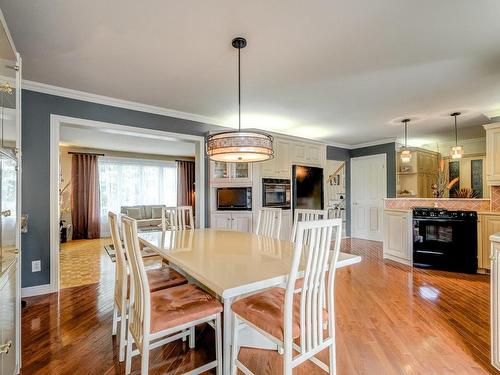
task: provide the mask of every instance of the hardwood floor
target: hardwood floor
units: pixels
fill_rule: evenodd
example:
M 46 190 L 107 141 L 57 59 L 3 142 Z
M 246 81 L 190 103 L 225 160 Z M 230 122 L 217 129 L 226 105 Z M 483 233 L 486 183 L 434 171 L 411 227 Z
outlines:
M 469 275 L 414 269 L 381 259 L 381 243 L 353 239 L 344 241 L 343 250 L 362 255 L 364 260 L 359 264 L 338 270 L 336 278 L 337 365 L 339 374 L 475 374 L 498 373 L 490 366 L 489 329 L 489 276 Z M 23 374 L 124 374 L 124 366 L 118 363 L 117 342 L 111 335 L 113 290 L 112 277 L 107 277 L 99 283 L 64 289 L 59 294 L 28 298 L 28 306 L 22 313 Z M 213 330 L 208 327 L 200 327 L 195 350 L 189 350 L 183 342 L 177 342 L 153 351 L 150 360 L 151 374 L 176 374 L 184 372 L 213 357 Z M 257 374 L 278 374 L 281 370 L 280 356 L 276 353 L 262 350 L 242 349 L 240 359 Z M 305 363 L 293 372 L 297 374 L 322 374 L 321 370 L 311 363 Z M 138 374 L 139 360 L 134 358 L 133 368 Z

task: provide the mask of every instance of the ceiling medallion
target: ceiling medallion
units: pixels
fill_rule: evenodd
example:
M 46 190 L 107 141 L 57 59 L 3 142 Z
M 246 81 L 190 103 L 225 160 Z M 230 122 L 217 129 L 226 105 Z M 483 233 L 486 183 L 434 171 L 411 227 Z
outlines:
M 241 49 L 245 47 L 247 43 L 245 39 L 241 37 L 233 38 L 232 45 L 238 52 L 238 131 L 230 131 L 208 135 L 206 139 L 206 154 L 210 159 L 215 161 L 243 163 L 264 161 L 274 158 L 273 141 L 273 137 L 265 132 L 247 131 L 241 131 L 241 74 L 240 53 Z

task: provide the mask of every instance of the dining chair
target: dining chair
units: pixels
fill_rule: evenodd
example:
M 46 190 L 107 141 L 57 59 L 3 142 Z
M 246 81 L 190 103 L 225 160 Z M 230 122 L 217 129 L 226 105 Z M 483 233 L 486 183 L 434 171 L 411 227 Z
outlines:
M 178 206 L 176 207 L 164 207 L 162 211 L 162 228 L 165 232 L 165 230 L 180 230 L 195 229 L 194 221 L 193 210 L 192 206 Z
M 191 374 L 198 374 L 216 367 L 216 373 L 220 375 L 222 370 L 222 359 L 221 314 L 223 310 L 222 304 L 213 296 L 205 292 L 193 284 L 186 284 L 150 293 L 148 279 L 140 252 L 137 234 L 137 224 L 135 220 L 125 216 L 122 220 L 125 250 L 129 267 L 131 271 L 131 283 L 129 305 L 128 334 L 125 373 L 130 375 L 132 356 L 141 355 L 141 374 L 147 374 L 149 365 L 149 351 L 163 345 L 189 336 L 189 348 L 195 348 L 194 329 L 196 325 L 207 323 L 215 329 L 216 359 L 189 372 Z
M 284 375 L 292 375 L 292 369 L 307 360 L 311 361 L 329 374 L 336 374 L 335 347 L 335 327 L 334 294 L 335 267 L 340 251 L 341 228 L 342 222 L 340 218 L 305 222 L 299 222 L 297 226 L 297 237 L 293 254 L 292 264 L 285 288 L 272 288 L 239 300 L 232 304 L 232 339 L 231 374 L 235 374 L 238 368 L 247 375 L 252 373 L 238 358 L 239 347 L 238 342 L 239 330 L 250 327 L 258 331 L 277 345 L 279 353 L 283 355 Z M 296 279 L 301 273 L 303 268 L 304 285 L 300 293 L 294 293 Z M 329 366 L 314 356 L 326 348 L 329 350 Z M 310 251 L 304 252 L 304 237 L 308 233 L 310 237 Z M 336 239 L 334 251 L 330 252 L 330 244 L 334 234 Z M 327 299 L 323 298 L 326 290 Z M 294 350 L 299 353 L 294 356 Z
M 291 242 L 295 242 L 296 238 L 297 230 L 297 224 L 300 222 L 304 222 L 324 219 L 328 218 L 327 214 L 327 210 L 309 209 L 294 209 L 294 216 L 293 225 L 292 229 Z
M 257 226 L 256 230 L 256 234 L 259 235 L 270 237 L 275 239 L 279 239 L 281 227 L 282 217 L 282 208 L 270 208 L 264 207 L 259 210 Z
M 127 306 L 130 286 L 129 283 L 129 273 L 125 254 L 120 237 L 117 215 L 110 211 L 108 214 L 111 236 L 115 252 L 115 280 L 114 303 L 112 327 L 112 333 L 113 337 L 117 334 L 118 322 L 120 322 L 119 353 L 119 361 L 123 362 L 125 358 L 126 334 Z M 146 272 L 149 283 L 149 287 L 151 292 L 183 284 L 187 284 L 187 279 L 175 270 L 169 267 L 161 267 L 163 268 L 151 269 Z

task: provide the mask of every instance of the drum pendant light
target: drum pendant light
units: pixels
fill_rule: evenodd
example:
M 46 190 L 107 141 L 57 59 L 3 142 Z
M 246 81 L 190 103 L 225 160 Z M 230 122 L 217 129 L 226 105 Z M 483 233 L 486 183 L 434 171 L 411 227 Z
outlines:
M 404 124 L 404 131 L 405 141 L 403 149 L 401 152 L 400 156 L 402 164 L 403 163 L 409 163 L 411 160 L 411 152 L 407 147 L 407 130 L 408 122 L 410 122 L 410 119 L 403 119 L 402 121 Z
M 459 146 L 458 144 L 457 127 L 457 116 L 461 115 L 461 113 L 459 112 L 455 112 L 450 115 L 450 116 L 454 117 L 454 123 L 455 141 L 455 145 L 451 150 L 451 158 L 454 159 L 459 159 L 463 157 L 464 151 L 463 146 Z
M 209 159 L 216 161 L 242 163 L 255 162 L 268 160 L 274 157 L 273 142 L 273 137 L 267 133 L 252 131 L 241 131 L 241 72 L 240 55 L 241 49 L 245 47 L 247 43 L 245 39 L 241 37 L 233 38 L 232 45 L 238 51 L 238 131 L 231 131 L 218 133 L 207 136 L 206 141 L 206 153 Z

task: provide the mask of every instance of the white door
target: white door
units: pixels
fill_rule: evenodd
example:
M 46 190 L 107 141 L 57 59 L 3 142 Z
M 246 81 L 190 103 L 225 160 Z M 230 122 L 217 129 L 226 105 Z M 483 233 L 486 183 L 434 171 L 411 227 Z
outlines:
M 387 176 L 386 167 L 386 154 L 379 154 L 371 156 L 351 158 L 351 232 L 352 237 L 378 241 L 382 241 L 383 237 L 383 199 L 386 198 L 386 181 Z

